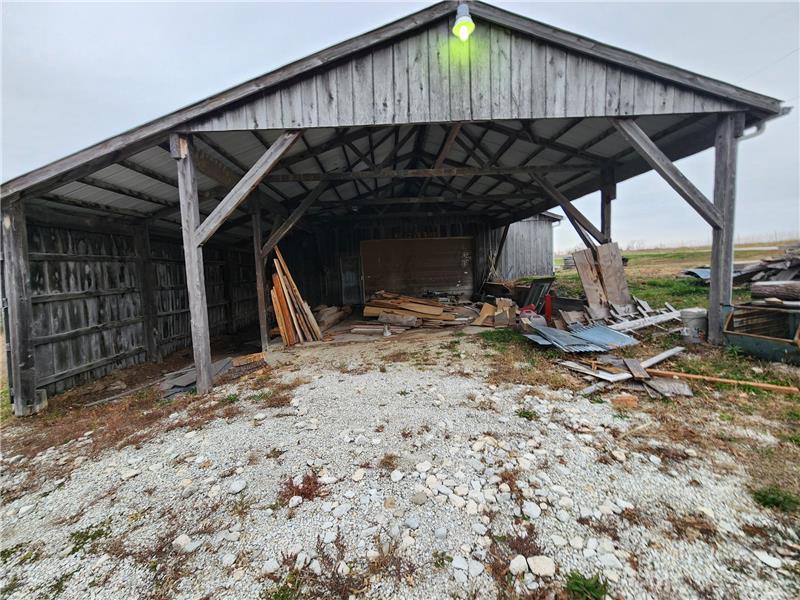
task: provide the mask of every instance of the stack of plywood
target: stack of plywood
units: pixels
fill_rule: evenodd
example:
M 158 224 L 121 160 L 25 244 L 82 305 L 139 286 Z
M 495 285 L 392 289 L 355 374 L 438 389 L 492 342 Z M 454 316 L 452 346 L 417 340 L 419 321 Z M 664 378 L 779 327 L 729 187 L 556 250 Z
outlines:
M 286 346 L 309 341 L 317 341 L 322 340 L 322 332 L 309 306 L 303 299 L 288 269 L 280 251 L 276 245 L 275 249 L 276 257 L 274 261 L 276 271 L 272 277 L 273 287 L 271 291 L 271 298 L 281 338 Z
M 464 321 L 456 314 L 453 308 L 435 300 L 402 295 L 390 292 L 380 291 L 365 305 L 363 314 L 365 318 L 369 317 L 378 318 L 382 323 L 403 327 L 437 327 L 460 324 Z

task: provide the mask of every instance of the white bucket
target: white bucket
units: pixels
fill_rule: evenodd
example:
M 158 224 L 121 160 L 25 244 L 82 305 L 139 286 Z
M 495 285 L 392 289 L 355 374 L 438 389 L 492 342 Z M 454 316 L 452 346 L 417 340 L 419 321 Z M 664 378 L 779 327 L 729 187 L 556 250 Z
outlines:
M 705 341 L 708 327 L 707 310 L 703 308 L 695 307 L 694 308 L 682 309 L 680 315 L 683 325 L 681 332 L 685 342 L 690 343 L 699 343 Z

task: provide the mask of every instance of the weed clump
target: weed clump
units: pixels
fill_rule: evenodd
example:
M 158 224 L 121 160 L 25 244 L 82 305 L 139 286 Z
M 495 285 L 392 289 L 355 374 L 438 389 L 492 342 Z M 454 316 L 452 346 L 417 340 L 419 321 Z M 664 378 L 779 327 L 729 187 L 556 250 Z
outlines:
M 304 475 L 300 484 L 295 484 L 291 477 L 287 477 L 282 484 L 278 494 L 276 503 L 279 507 L 286 505 L 292 497 L 297 496 L 307 500 L 324 495 L 322 485 L 315 473 L 309 472 Z
M 567 592 L 569 600 L 602 600 L 607 596 L 608 585 L 607 581 L 596 574 L 589 578 L 577 571 L 572 571 L 569 575 L 567 579 L 565 588 Z
M 82 550 L 87 546 L 98 540 L 109 536 L 111 532 L 110 525 L 110 518 L 96 525 L 85 528 L 71 533 L 70 540 L 73 546 L 69 554 L 74 554 Z
M 773 508 L 783 512 L 793 512 L 800 508 L 800 499 L 790 492 L 774 485 L 761 488 L 752 492 L 752 496 L 755 501 L 762 506 L 768 508 Z

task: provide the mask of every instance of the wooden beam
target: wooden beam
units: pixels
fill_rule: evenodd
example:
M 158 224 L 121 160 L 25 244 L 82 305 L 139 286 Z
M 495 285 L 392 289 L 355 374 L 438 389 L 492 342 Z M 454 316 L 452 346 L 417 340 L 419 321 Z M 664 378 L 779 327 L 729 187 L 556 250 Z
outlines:
M 241 179 L 243 172 L 237 172 L 227 166 L 212 156 L 195 146 L 192 150 L 193 158 L 197 170 L 221 184 L 228 189 L 233 188 Z M 284 206 L 260 191 L 255 191 L 256 196 L 263 207 L 282 216 L 286 216 L 288 212 Z
M 196 387 L 198 394 L 206 394 L 211 390 L 212 384 L 210 341 L 210 334 L 204 274 L 202 246 L 195 243 L 195 232 L 199 224 L 199 203 L 196 173 L 189 136 L 181 134 L 172 134 L 170 141 L 171 152 L 177 163 L 184 256 L 191 323 L 192 343 L 196 373 Z
M 585 243 L 587 240 L 581 232 L 581 229 L 588 233 L 598 242 L 602 244 L 607 242 L 608 238 L 589 221 L 557 188 L 544 177 L 532 174 L 533 178 L 551 199 L 561 207 L 567 217 L 576 229 Z M 587 246 L 591 248 L 595 245 L 589 240 Z
M 3 268 L 5 279 L 5 297 L 8 304 L 8 341 L 11 351 L 8 367 L 13 403 L 13 411 L 16 416 L 25 416 L 33 414 L 46 407 L 46 400 L 39 401 L 36 390 L 36 377 L 34 345 L 32 340 L 33 320 L 31 299 L 27 228 L 23 202 L 4 203 L 2 214 L 2 234 Z
M 291 229 L 295 224 L 306 212 L 309 208 L 327 188 L 327 182 L 320 182 L 295 209 L 286 220 L 281 223 L 271 234 L 261 250 L 261 254 L 262 258 L 266 258 L 274 247 Z
M 300 136 L 300 131 L 287 131 L 276 140 L 236 184 L 208 217 L 202 223 L 194 233 L 195 242 L 198 246 L 203 245 L 233 212 L 242 204 L 261 181 L 275 166 L 283 155 Z
M 267 309 L 267 295 L 265 271 L 265 264 L 261 254 L 262 240 L 262 225 L 261 212 L 259 208 L 253 207 L 252 214 L 253 246 L 256 275 L 257 303 L 260 337 L 262 353 L 266 359 L 269 342 L 269 327 Z
M 617 130 L 651 167 L 661 175 L 663 179 L 715 229 L 719 229 L 722 225 L 722 217 L 720 211 L 691 182 L 658 147 L 637 124 L 633 119 L 610 119 Z
M 616 184 L 614 178 L 613 171 L 607 169 L 602 172 L 601 177 L 603 181 L 601 191 L 601 230 L 608 240 L 612 240 L 611 229 L 612 200 L 616 199 Z
M 477 175 L 505 175 L 539 173 L 585 171 L 599 170 L 599 166 L 587 164 L 565 165 L 552 166 L 534 165 L 515 167 L 488 167 L 484 168 L 456 167 L 425 168 L 396 170 L 384 169 L 353 171 L 342 171 L 327 173 L 270 174 L 264 178 L 265 181 L 278 182 L 320 181 L 410 178 L 445 177 L 467 177 Z
M 721 228 L 712 230 L 712 246 L 710 292 L 708 315 L 708 341 L 714 344 L 721 344 L 723 323 L 722 307 L 732 303 L 732 289 L 734 242 L 734 224 L 737 161 L 736 114 L 720 114 L 718 118 L 716 130 L 715 143 L 714 203 L 722 217 Z

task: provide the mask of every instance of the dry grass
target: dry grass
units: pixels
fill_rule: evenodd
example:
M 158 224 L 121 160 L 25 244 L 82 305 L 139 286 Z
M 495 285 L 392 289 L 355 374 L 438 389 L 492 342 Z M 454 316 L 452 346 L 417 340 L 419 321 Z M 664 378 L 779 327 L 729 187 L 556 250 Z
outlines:
M 716 526 L 712 523 L 703 515 L 698 513 L 680 516 L 675 514 L 668 515 L 667 519 L 672 526 L 673 531 L 676 537 L 692 542 L 701 538 L 707 543 L 713 543 L 717 534 Z
M 379 460 L 378 466 L 382 469 L 390 472 L 394 470 L 398 467 L 399 463 L 399 458 L 396 454 L 392 453 L 387 453 Z
M 316 474 L 312 472 L 309 472 L 304 475 L 300 484 L 295 484 L 291 477 L 287 477 L 281 485 L 277 495 L 276 504 L 280 506 L 286 505 L 292 497 L 299 496 L 305 500 L 309 500 L 326 495 L 322 485 Z
M 287 382 L 270 380 L 266 384 L 266 388 L 260 388 L 259 392 L 253 399 L 265 406 L 271 408 L 279 408 L 289 406 L 293 397 L 293 391 L 297 388 L 310 382 L 308 378 L 297 377 Z

